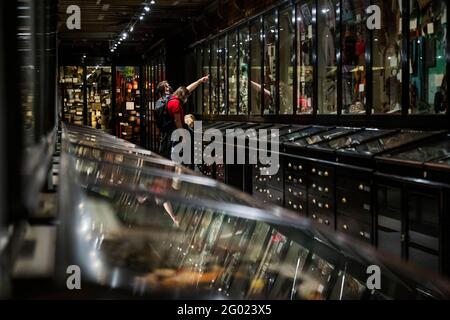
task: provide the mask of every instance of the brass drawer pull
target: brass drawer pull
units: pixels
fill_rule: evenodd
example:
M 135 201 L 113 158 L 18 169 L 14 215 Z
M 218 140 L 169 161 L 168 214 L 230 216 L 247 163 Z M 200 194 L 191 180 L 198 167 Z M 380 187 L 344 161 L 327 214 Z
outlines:
M 345 204 L 347 203 L 347 200 L 344 196 L 341 201 L 344 205 Z
M 344 230 L 348 230 L 348 226 L 344 224 L 343 227 Z

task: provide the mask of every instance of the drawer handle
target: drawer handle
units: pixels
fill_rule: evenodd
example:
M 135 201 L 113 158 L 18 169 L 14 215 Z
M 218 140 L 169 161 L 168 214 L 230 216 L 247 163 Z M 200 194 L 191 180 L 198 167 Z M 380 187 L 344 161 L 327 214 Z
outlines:
M 319 208 L 322 208 L 323 206 L 323 204 L 319 202 L 318 205 Z
M 299 205 L 299 209 L 302 210 L 303 210 L 303 206 L 301 205 Z
M 312 216 L 313 219 L 317 219 L 317 217 L 314 213 Z
M 312 201 L 315 205 L 316 203 L 316 199 L 313 199 Z
M 347 200 L 344 196 L 341 200 L 343 204 L 346 204 L 347 202 Z
M 300 179 L 298 179 L 298 181 L 301 185 L 303 182 L 303 181 L 300 177 Z
M 289 201 L 289 205 L 292 205 L 292 201 Z
M 269 198 L 272 198 L 272 195 L 269 195 Z
M 324 176 L 328 177 L 329 174 L 328 171 L 325 171 L 324 174 Z
M 299 165 L 298 169 L 299 167 L 299 170 L 303 170 L 303 169 L 302 165 Z
M 314 184 L 313 183 L 312 188 L 316 188 L 316 184 Z
M 289 193 L 292 193 L 292 189 L 290 188 L 288 189 Z
M 325 187 L 324 191 L 325 191 L 327 194 L 329 190 L 328 187 Z
M 288 163 L 288 167 L 291 168 L 292 166 L 292 164 L 290 163 Z
M 297 205 L 294 204 L 293 208 L 296 209 L 297 209 Z
M 312 173 L 316 173 L 316 169 L 314 167 L 312 170 Z
M 279 197 L 278 196 L 277 201 L 281 201 L 281 198 Z
M 280 178 L 278 177 L 277 176 L 277 181 L 280 182 Z
M 290 176 L 289 175 L 288 180 L 292 180 L 292 176 Z
M 325 208 L 328 209 L 329 209 L 329 204 L 325 204 Z
M 344 230 L 348 230 L 348 226 L 344 224 L 343 227 Z
M 330 224 L 329 220 L 325 220 L 325 224 L 328 225 Z
M 358 190 L 364 190 L 364 185 L 362 184 L 360 184 L 358 188 L 360 189 Z

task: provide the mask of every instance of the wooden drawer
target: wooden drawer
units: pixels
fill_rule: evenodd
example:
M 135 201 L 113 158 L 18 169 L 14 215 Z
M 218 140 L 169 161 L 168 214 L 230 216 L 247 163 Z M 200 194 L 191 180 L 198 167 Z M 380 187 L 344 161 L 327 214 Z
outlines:
M 351 191 L 338 189 L 336 195 L 337 199 L 336 200 L 337 212 L 340 214 L 344 214 L 348 216 L 354 217 L 357 219 L 365 221 L 370 224 L 372 220 L 372 205 L 371 198 L 370 194 L 366 195 L 362 195 L 355 192 L 351 193 Z
M 367 223 L 344 215 L 337 215 L 337 230 L 356 238 L 371 244 L 373 241 L 373 237 L 372 224 Z

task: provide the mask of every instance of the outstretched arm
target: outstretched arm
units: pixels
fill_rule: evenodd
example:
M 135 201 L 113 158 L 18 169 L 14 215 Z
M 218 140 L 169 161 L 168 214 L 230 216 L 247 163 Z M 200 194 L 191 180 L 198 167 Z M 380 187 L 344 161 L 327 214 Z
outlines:
M 199 86 L 203 83 L 205 83 L 209 81 L 209 75 L 208 75 L 199 79 L 193 83 L 188 86 L 187 87 L 187 88 L 191 94 L 198 86 Z

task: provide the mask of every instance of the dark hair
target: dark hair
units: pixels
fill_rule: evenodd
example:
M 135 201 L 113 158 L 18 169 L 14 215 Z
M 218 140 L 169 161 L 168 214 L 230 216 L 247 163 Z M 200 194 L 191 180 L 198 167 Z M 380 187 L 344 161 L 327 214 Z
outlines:
M 166 96 L 165 95 L 166 89 L 166 85 L 169 83 L 166 81 L 162 81 L 157 85 L 156 92 L 162 97 Z
M 183 101 L 189 97 L 190 93 L 190 92 L 186 87 L 182 86 L 181 86 L 174 92 L 174 96 L 178 98 Z

